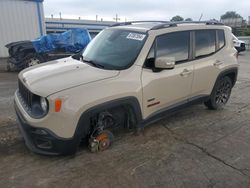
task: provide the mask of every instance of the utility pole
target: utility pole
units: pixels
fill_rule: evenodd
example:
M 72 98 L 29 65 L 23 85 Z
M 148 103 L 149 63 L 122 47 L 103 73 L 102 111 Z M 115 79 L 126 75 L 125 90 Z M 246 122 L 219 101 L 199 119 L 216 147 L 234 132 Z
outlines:
M 53 14 L 51 14 L 51 18 L 53 19 Z
M 62 15 L 60 11 L 59 13 L 59 15 L 60 21 L 62 19 Z
M 201 15 L 199 19 L 200 22 L 203 16 L 203 13 L 201 13 Z
M 98 15 L 96 15 L 96 21 L 98 21 Z
M 117 13 L 115 18 L 112 18 L 117 22 L 121 19 L 117 16 L 119 15 Z

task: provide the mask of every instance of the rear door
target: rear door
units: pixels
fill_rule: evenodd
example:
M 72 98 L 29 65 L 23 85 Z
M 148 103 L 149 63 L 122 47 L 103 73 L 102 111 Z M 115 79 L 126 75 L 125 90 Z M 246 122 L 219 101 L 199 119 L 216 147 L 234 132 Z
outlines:
M 215 81 L 223 66 L 224 60 L 225 57 L 218 52 L 225 46 L 225 37 L 224 30 L 208 29 L 210 30 L 199 30 L 193 31 L 194 37 L 194 78 L 192 88 L 192 96 L 196 96 L 209 95 L 214 85 Z

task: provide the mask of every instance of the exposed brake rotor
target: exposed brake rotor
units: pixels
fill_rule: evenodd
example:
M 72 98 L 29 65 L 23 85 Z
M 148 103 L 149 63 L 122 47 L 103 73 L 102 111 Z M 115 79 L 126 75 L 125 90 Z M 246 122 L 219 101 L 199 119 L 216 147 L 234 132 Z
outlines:
M 103 151 L 109 148 L 112 143 L 114 139 L 114 138 L 113 134 L 109 131 L 108 130 L 104 130 L 100 132 L 99 132 L 97 136 L 94 136 L 90 137 L 89 142 L 89 148 L 91 151 L 92 152 Z
M 104 129 L 109 126 L 107 125 L 109 124 L 113 125 L 113 118 L 111 114 L 107 112 L 103 112 L 99 114 L 98 119 L 96 126 L 89 139 L 89 148 L 91 151 L 92 152 L 103 151 L 107 149 L 112 143 L 114 139 L 114 136 L 111 131 L 105 130 Z

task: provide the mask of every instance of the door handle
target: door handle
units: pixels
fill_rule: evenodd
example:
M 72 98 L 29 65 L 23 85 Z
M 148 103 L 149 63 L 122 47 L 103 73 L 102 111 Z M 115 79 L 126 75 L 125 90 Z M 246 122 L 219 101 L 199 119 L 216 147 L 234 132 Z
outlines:
M 212 65 L 217 66 L 218 66 L 223 64 L 224 63 L 219 60 L 216 60 L 214 64 Z
M 187 76 L 191 74 L 193 72 L 187 69 L 184 69 L 183 72 L 180 73 L 181 76 Z

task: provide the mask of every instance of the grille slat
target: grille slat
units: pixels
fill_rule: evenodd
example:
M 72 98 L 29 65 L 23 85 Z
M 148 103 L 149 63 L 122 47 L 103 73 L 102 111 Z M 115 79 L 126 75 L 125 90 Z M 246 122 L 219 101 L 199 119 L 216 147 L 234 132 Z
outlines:
M 24 85 L 19 79 L 18 81 L 19 93 L 23 101 L 25 106 L 27 106 L 28 109 L 31 109 L 33 100 L 33 95 Z

